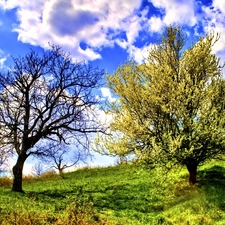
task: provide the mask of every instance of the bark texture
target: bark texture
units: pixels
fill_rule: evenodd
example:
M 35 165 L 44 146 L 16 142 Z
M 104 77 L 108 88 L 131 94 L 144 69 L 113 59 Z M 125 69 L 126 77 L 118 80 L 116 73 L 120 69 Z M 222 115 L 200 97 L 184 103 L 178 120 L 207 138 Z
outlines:
M 189 184 L 192 185 L 196 184 L 197 182 L 197 165 L 193 164 L 191 165 L 187 165 L 187 167 L 189 174 Z
M 22 193 L 24 192 L 22 188 L 22 181 L 23 169 L 24 163 L 26 159 L 26 156 L 24 156 L 20 155 L 18 158 L 16 163 L 13 168 L 13 172 L 14 178 L 13 182 L 12 191 L 18 192 L 22 192 Z

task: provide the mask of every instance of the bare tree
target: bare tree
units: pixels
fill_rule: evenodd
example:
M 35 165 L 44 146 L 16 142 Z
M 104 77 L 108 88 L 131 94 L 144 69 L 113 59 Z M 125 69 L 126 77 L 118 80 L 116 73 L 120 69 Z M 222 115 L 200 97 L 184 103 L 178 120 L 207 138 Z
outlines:
M 32 174 L 37 177 L 40 177 L 45 171 L 44 164 L 42 162 L 39 162 L 35 163 L 32 167 Z
M 69 55 L 62 51 L 60 47 L 51 45 L 51 49 L 42 53 L 32 50 L 23 57 L 13 58 L 14 66 L 6 73 L 0 73 L 0 124 L 1 132 L 0 137 L 4 145 L 18 155 L 17 161 L 13 168 L 14 179 L 12 189 L 13 191 L 22 192 L 22 174 L 24 163 L 29 156 L 34 155 L 45 155 L 46 148 L 40 148 L 46 141 L 61 142 L 68 143 L 68 140 L 72 138 L 78 142 L 83 142 L 86 147 L 88 147 L 88 135 L 97 132 L 103 132 L 102 127 L 96 117 L 98 100 L 93 92 L 98 87 L 104 72 L 85 64 L 81 62 L 73 62 Z
M 85 148 L 76 148 L 76 151 L 72 151 L 72 148 L 67 145 L 63 144 L 58 144 L 50 143 L 49 147 L 48 145 L 48 150 L 46 150 L 46 162 L 50 163 L 54 163 L 52 167 L 57 170 L 62 177 L 65 170 L 74 166 L 81 162 L 86 164 L 86 160 L 89 155 L 89 151 L 88 153 Z
M 8 153 L 4 151 L 0 151 L 0 173 L 2 173 L 6 172 L 8 164 L 8 160 L 9 154 Z

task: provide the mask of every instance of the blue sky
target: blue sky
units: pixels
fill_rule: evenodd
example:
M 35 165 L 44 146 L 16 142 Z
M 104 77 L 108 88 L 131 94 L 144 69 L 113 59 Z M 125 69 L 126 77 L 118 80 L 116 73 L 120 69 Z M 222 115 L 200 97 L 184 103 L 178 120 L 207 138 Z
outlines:
M 165 26 L 172 25 L 180 25 L 186 33 L 190 41 L 196 41 L 200 36 L 212 31 L 218 32 L 221 36 L 220 40 L 214 47 L 214 52 L 225 62 L 225 0 L 110 0 L 37 0 L 33 1 L 27 0 L 0 0 L 0 69 L 4 69 L 11 64 L 10 55 L 16 56 L 25 54 L 32 48 L 39 50 L 48 48 L 48 43 L 59 45 L 66 51 L 71 53 L 71 56 L 78 61 L 85 60 L 86 62 L 112 73 L 117 67 L 128 59 L 134 59 L 137 63 L 141 63 L 151 45 L 158 41 Z M 103 88 L 102 93 L 106 98 L 110 93 L 107 88 Z
M 111 73 L 128 58 L 132 58 L 139 63 L 147 53 L 147 49 L 150 48 L 153 43 L 158 40 L 164 27 L 171 24 L 180 25 L 188 35 L 190 39 L 197 40 L 198 36 L 213 30 L 221 34 L 220 42 L 215 46 L 215 50 L 224 60 L 225 42 L 223 41 L 225 33 L 225 0 L 114 0 L 110 1 L 106 0 L 37 0 L 33 1 L 25 0 L 0 0 L 0 66 L 10 63 L 10 55 L 25 54 L 31 47 L 42 48 L 48 48 L 48 42 L 62 46 L 64 50 L 70 52 L 73 58 L 79 60 L 84 60 L 106 70 Z

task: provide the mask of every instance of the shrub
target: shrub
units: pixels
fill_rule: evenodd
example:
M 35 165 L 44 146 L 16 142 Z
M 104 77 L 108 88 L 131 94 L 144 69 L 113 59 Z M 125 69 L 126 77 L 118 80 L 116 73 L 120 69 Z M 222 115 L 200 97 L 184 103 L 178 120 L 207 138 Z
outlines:
M 49 178 L 53 177 L 57 174 L 54 170 L 50 170 L 45 172 L 38 177 L 42 178 Z
M 74 201 L 67 209 L 67 213 L 66 220 L 64 224 L 69 225 L 103 225 L 108 224 L 104 222 L 106 221 L 101 220 L 97 214 L 94 211 L 92 203 L 87 202 L 83 201 Z
M 51 215 L 34 213 L 35 212 L 28 212 L 24 210 L 18 210 L 7 214 L 3 219 L 1 222 L 1 225 L 32 225 L 57 224 L 57 218 Z
M 10 187 L 12 184 L 12 179 L 11 179 L 8 177 L 0 177 L 0 187 Z
M 68 206 L 68 208 L 60 214 L 51 214 L 44 212 L 40 212 L 28 211 L 24 209 L 16 210 L 13 212 L 8 212 L 4 214 L 6 215 L 1 217 L 0 222 L 1 225 L 116 225 L 114 222 L 106 221 L 100 218 L 94 211 L 92 203 L 81 201 L 76 200 L 72 204 Z

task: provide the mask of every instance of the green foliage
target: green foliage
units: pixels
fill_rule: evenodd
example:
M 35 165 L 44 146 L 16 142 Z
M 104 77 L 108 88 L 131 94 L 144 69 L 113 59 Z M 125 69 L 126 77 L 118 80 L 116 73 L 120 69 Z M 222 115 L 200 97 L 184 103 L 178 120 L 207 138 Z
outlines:
M 104 224 L 113 225 L 113 223 L 107 223 L 106 221 L 100 220 L 96 214 L 94 213 L 92 205 L 88 203 L 77 201 L 78 202 L 74 202 L 66 209 L 65 209 L 62 215 L 57 217 L 54 213 L 55 212 L 38 212 L 30 210 L 25 210 L 25 208 L 16 210 L 16 211 L 11 212 L 6 215 L 1 222 L 2 225 L 10 225 L 14 224 L 19 225 L 41 225 L 45 224 L 64 225 L 102 225 Z
M 68 225 L 71 224 L 87 225 L 91 224 L 102 225 L 152 225 L 163 224 L 172 225 L 181 224 L 198 225 L 202 224 L 207 225 L 217 225 L 222 224 L 225 217 L 224 209 L 225 195 L 224 187 L 225 183 L 225 172 L 224 163 L 219 163 L 214 161 L 200 168 L 199 173 L 199 183 L 195 186 L 189 186 L 186 180 L 187 175 L 186 171 L 178 167 L 167 172 L 163 169 L 159 167 L 151 170 L 147 170 L 143 167 L 138 167 L 130 165 L 120 165 L 115 167 L 88 169 L 88 168 L 71 173 L 66 173 L 63 180 L 58 174 L 54 177 L 34 179 L 24 183 L 25 194 L 11 192 L 9 188 L 0 187 L 0 224 L 8 224 L 6 225 L 19 224 L 23 225 L 30 224 L 51 224 L 58 225 L 64 224 Z
M 223 75 L 219 60 L 212 51 L 213 46 L 219 38 L 218 35 L 209 34 L 202 38 L 189 49 L 184 50 L 185 38 L 180 28 L 167 27 L 161 43 L 153 47 L 149 51 L 149 55 L 144 64 L 138 66 L 132 62 L 120 66 L 114 74 L 108 76 L 108 85 L 114 93 L 119 99 L 108 106 L 108 113 L 113 114 L 113 119 L 110 125 L 111 131 L 111 135 L 97 141 L 102 146 L 103 152 L 113 153 L 122 156 L 130 154 L 135 156 L 148 164 L 156 163 L 172 165 L 178 163 L 187 167 L 190 173 L 194 174 L 198 165 L 218 155 L 224 153 L 225 142 L 224 135 L 225 116 L 224 103 L 225 97 Z

